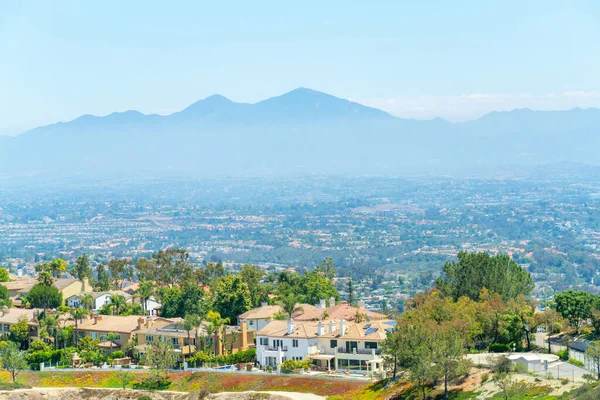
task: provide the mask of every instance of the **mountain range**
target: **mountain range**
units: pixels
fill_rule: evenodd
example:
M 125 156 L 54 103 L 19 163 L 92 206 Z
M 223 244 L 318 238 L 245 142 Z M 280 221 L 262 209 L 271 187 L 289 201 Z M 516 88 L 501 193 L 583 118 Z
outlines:
M 508 112 L 492 112 L 474 121 L 451 123 L 440 118 L 424 121 L 397 118 L 389 113 L 313 90 L 301 88 L 254 104 L 235 102 L 217 94 L 199 101 L 180 111 L 166 116 L 129 111 L 102 116 L 84 115 L 72 121 L 39 127 L 13 137 L 0 136 L 0 175 L 121 173 L 164 174 L 182 173 L 205 177 L 304 174 L 402 174 L 408 171 L 428 171 L 439 176 L 456 169 L 472 171 L 506 167 L 523 167 L 560 162 L 600 164 L 600 110 L 536 111 L 521 109 Z

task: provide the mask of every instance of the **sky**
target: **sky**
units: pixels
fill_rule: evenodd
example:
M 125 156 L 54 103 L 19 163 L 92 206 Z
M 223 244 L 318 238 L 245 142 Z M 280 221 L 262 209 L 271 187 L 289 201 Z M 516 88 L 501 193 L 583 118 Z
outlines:
M 453 121 L 472 120 L 490 111 L 523 108 L 551 110 L 600 107 L 600 1 L 507 0 L 469 1 L 350 1 L 201 1 L 105 0 L 101 1 L 59 0 L 0 0 L 0 134 L 16 134 L 36 126 L 73 119 L 83 114 L 101 115 L 133 109 L 146 113 L 168 114 L 217 92 L 235 101 L 254 102 L 303 86 L 383 109 L 399 117 L 425 119 L 440 117 Z

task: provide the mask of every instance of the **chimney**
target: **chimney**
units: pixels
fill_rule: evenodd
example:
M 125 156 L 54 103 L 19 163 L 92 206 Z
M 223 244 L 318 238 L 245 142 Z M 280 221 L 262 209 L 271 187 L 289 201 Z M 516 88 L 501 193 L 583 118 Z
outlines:
M 145 325 L 147 329 L 152 327 L 153 326 L 153 322 L 154 322 L 152 318 L 147 316 Z
M 334 297 L 330 297 L 329 302 L 329 307 L 334 307 L 335 305 L 335 299 Z
M 363 300 L 361 300 L 358 302 L 358 306 L 360 310 L 364 310 L 365 306 L 365 304 Z
M 295 328 L 295 324 L 292 319 L 289 319 L 287 322 L 287 334 L 289 335 L 293 334 Z
M 265 307 L 269 304 L 267 302 L 261 302 L 261 307 Z
M 344 335 L 346 331 L 346 323 L 345 319 L 341 319 L 339 324 L 340 326 L 340 333 L 339 335 L 340 337 L 344 336 Z
M 141 318 L 138 318 L 138 330 L 140 330 L 144 329 L 145 325 L 145 319 L 143 317 L 139 317 Z
M 318 308 L 324 309 L 325 307 L 326 309 L 326 300 L 324 299 L 320 299 L 320 303 Z
M 94 315 L 94 325 L 96 325 L 99 320 L 102 320 L 102 315 Z
M 247 330 L 247 324 L 245 321 L 241 323 L 241 334 L 242 338 L 241 339 L 241 350 L 246 350 L 248 349 Z
M 325 333 L 325 329 L 323 324 L 322 322 L 318 322 L 317 327 L 317 336 L 321 336 Z
M 335 332 L 336 328 L 336 325 L 334 320 L 330 320 L 329 323 L 329 332 L 331 333 Z

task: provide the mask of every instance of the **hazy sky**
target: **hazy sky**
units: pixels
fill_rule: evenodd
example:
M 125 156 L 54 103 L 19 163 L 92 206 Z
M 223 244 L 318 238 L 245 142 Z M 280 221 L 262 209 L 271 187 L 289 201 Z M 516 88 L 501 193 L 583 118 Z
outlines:
M 148 113 L 169 113 L 217 92 L 237 101 L 253 102 L 303 86 L 379 107 L 402 117 L 429 118 L 439 116 L 452 120 L 473 119 L 488 111 L 527 107 L 535 109 L 565 109 L 575 107 L 600 107 L 600 1 L 505 0 L 445 1 L 303 1 L 299 2 L 275 1 L 160 1 L 0 0 L 0 132 L 13 134 L 35 126 L 73 118 L 86 113 L 101 115 L 133 108 Z

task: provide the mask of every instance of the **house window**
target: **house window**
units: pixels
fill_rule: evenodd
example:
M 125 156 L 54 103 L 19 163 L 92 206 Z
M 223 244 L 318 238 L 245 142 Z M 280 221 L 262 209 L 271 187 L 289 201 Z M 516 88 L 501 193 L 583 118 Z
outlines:
M 347 341 L 346 344 L 346 351 L 350 353 L 353 352 L 353 349 L 357 349 L 358 346 L 356 341 Z
M 250 320 L 249 323 L 250 326 L 253 326 L 254 324 L 253 320 Z
M 337 346 L 337 340 L 330 340 L 330 348 L 336 348 Z
M 269 342 L 268 338 L 264 338 L 263 337 L 259 338 L 260 345 L 263 345 L 268 346 Z
M 175 346 L 177 346 L 179 343 L 179 339 L 176 337 L 172 337 L 171 340 L 171 344 Z
M 378 347 L 378 346 L 377 342 L 365 342 L 364 345 L 365 349 L 377 349 Z
M 90 335 L 92 339 L 98 339 L 98 333 L 96 332 L 91 332 Z
M 145 338 L 146 342 L 152 343 L 153 341 L 154 343 L 154 337 L 151 335 L 146 335 Z
M 297 339 L 293 339 L 292 342 L 292 347 L 293 347 L 297 348 L 298 346 L 298 341 Z

